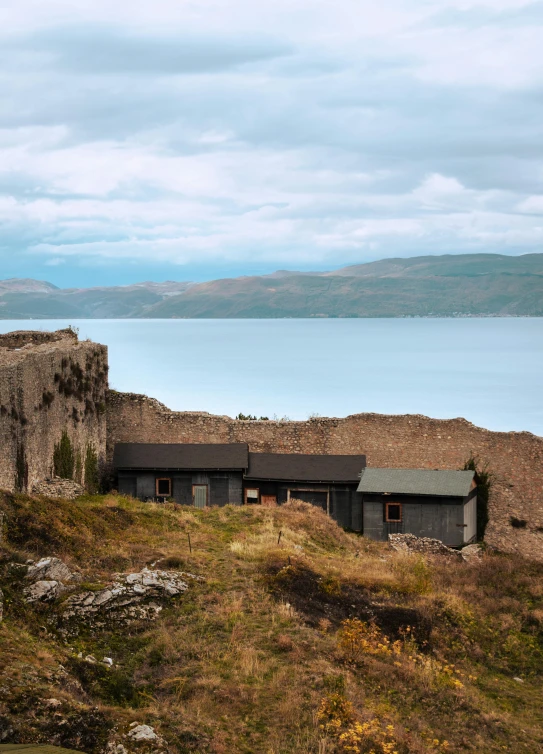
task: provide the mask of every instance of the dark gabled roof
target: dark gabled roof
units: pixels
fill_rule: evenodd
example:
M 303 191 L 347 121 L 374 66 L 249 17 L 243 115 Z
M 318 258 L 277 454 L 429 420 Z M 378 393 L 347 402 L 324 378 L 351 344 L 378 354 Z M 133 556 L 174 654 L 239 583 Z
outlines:
M 454 497 L 466 497 L 470 492 L 474 475 L 473 471 L 438 470 L 418 469 L 401 469 L 373 468 L 364 469 L 357 492 L 445 496 Z
M 318 455 L 263 453 L 249 453 L 249 468 L 245 478 L 252 479 L 303 482 L 332 482 L 357 483 L 360 478 L 360 474 L 366 463 L 366 457 L 362 455 Z
M 246 469 L 248 465 L 248 446 L 244 443 L 216 444 L 157 444 L 135 443 L 119 443 L 115 445 L 113 461 L 115 469 L 168 469 L 175 470 L 218 469 Z

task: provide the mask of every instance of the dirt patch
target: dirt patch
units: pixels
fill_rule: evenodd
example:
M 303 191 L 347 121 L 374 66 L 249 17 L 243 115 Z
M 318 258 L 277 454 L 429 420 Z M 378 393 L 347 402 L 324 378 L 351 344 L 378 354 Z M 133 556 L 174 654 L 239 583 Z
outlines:
M 384 634 L 394 640 L 401 637 L 403 630 L 410 626 L 419 644 L 429 647 L 431 624 L 416 608 L 375 602 L 368 591 L 354 584 L 324 577 L 300 563 L 286 565 L 275 563 L 268 566 L 265 578 L 271 593 L 289 602 L 311 627 L 319 627 L 324 619 L 328 621 L 335 629 L 346 619 L 355 617 L 367 621 L 375 621 Z

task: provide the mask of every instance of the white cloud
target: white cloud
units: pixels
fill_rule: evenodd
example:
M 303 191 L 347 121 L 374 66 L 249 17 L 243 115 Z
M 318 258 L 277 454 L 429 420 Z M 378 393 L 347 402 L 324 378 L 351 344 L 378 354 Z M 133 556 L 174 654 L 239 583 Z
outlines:
M 478 250 L 517 253 L 540 245 L 543 207 L 543 105 L 539 96 L 543 73 L 541 4 L 520 0 L 429 0 L 415 4 L 406 0 L 279 0 L 256 3 L 245 0 L 157 0 L 153 3 L 106 2 L 102 0 L 22 0 L 0 9 L 0 37 L 4 51 L 0 85 L 5 105 L 0 116 L 0 254 L 11 255 L 14 247 L 42 257 L 52 266 L 78 259 L 142 260 L 175 263 L 257 260 L 282 265 L 339 263 L 400 254 Z

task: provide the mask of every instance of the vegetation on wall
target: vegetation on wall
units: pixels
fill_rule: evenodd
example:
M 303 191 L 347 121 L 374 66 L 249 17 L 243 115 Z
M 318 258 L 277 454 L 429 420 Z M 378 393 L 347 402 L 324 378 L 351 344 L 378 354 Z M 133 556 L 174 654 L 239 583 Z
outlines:
M 20 492 L 26 490 L 28 483 L 28 461 L 27 463 L 25 448 L 22 441 L 17 444 L 16 455 L 15 490 Z
M 98 492 L 100 484 L 100 479 L 98 457 L 93 444 L 89 443 L 87 446 L 85 456 L 85 475 L 84 473 L 85 487 L 89 493 L 94 494 Z
M 477 539 L 480 541 L 484 539 L 484 536 L 489 519 L 488 505 L 490 492 L 493 482 L 493 475 L 486 463 L 483 464 L 478 457 L 471 455 L 464 465 L 464 470 L 470 470 L 475 472 L 475 481 L 477 485 Z
M 54 472 L 56 476 L 68 479 L 73 479 L 75 464 L 75 456 L 73 447 L 69 436 L 66 430 L 64 430 L 61 437 L 60 441 L 54 446 L 53 461 Z

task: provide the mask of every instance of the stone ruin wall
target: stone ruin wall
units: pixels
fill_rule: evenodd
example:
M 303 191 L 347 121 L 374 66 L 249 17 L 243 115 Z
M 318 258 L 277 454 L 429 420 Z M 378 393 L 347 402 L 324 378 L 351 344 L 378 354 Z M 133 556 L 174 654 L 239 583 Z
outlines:
M 88 444 L 92 443 L 99 457 L 105 459 L 106 433 L 107 347 L 88 341 L 78 341 L 76 334 L 69 329 L 52 333 L 19 331 L 0 336 L 0 489 L 15 490 L 16 480 L 23 481 L 23 488 L 31 491 L 35 485 L 52 474 L 54 447 L 66 428 L 75 450 L 81 453 L 84 471 L 84 455 Z M 23 476 L 21 465 L 28 465 Z
M 475 426 L 463 419 L 437 420 L 418 415 L 398 415 L 358 414 L 342 418 L 316 418 L 305 421 L 241 421 L 205 413 L 171 411 L 157 401 L 145 396 L 111 391 L 108 395 L 108 454 L 110 458 L 115 442 L 247 442 L 252 451 L 296 453 L 351 454 L 366 453 L 368 465 L 380 467 L 460 469 L 471 454 L 487 464 L 495 476 L 489 507 L 490 520 L 485 538 L 488 543 L 503 551 L 514 551 L 543 561 L 543 438 L 524 432 L 493 432 Z M 526 528 L 516 528 L 511 525 L 511 518 L 526 521 Z

